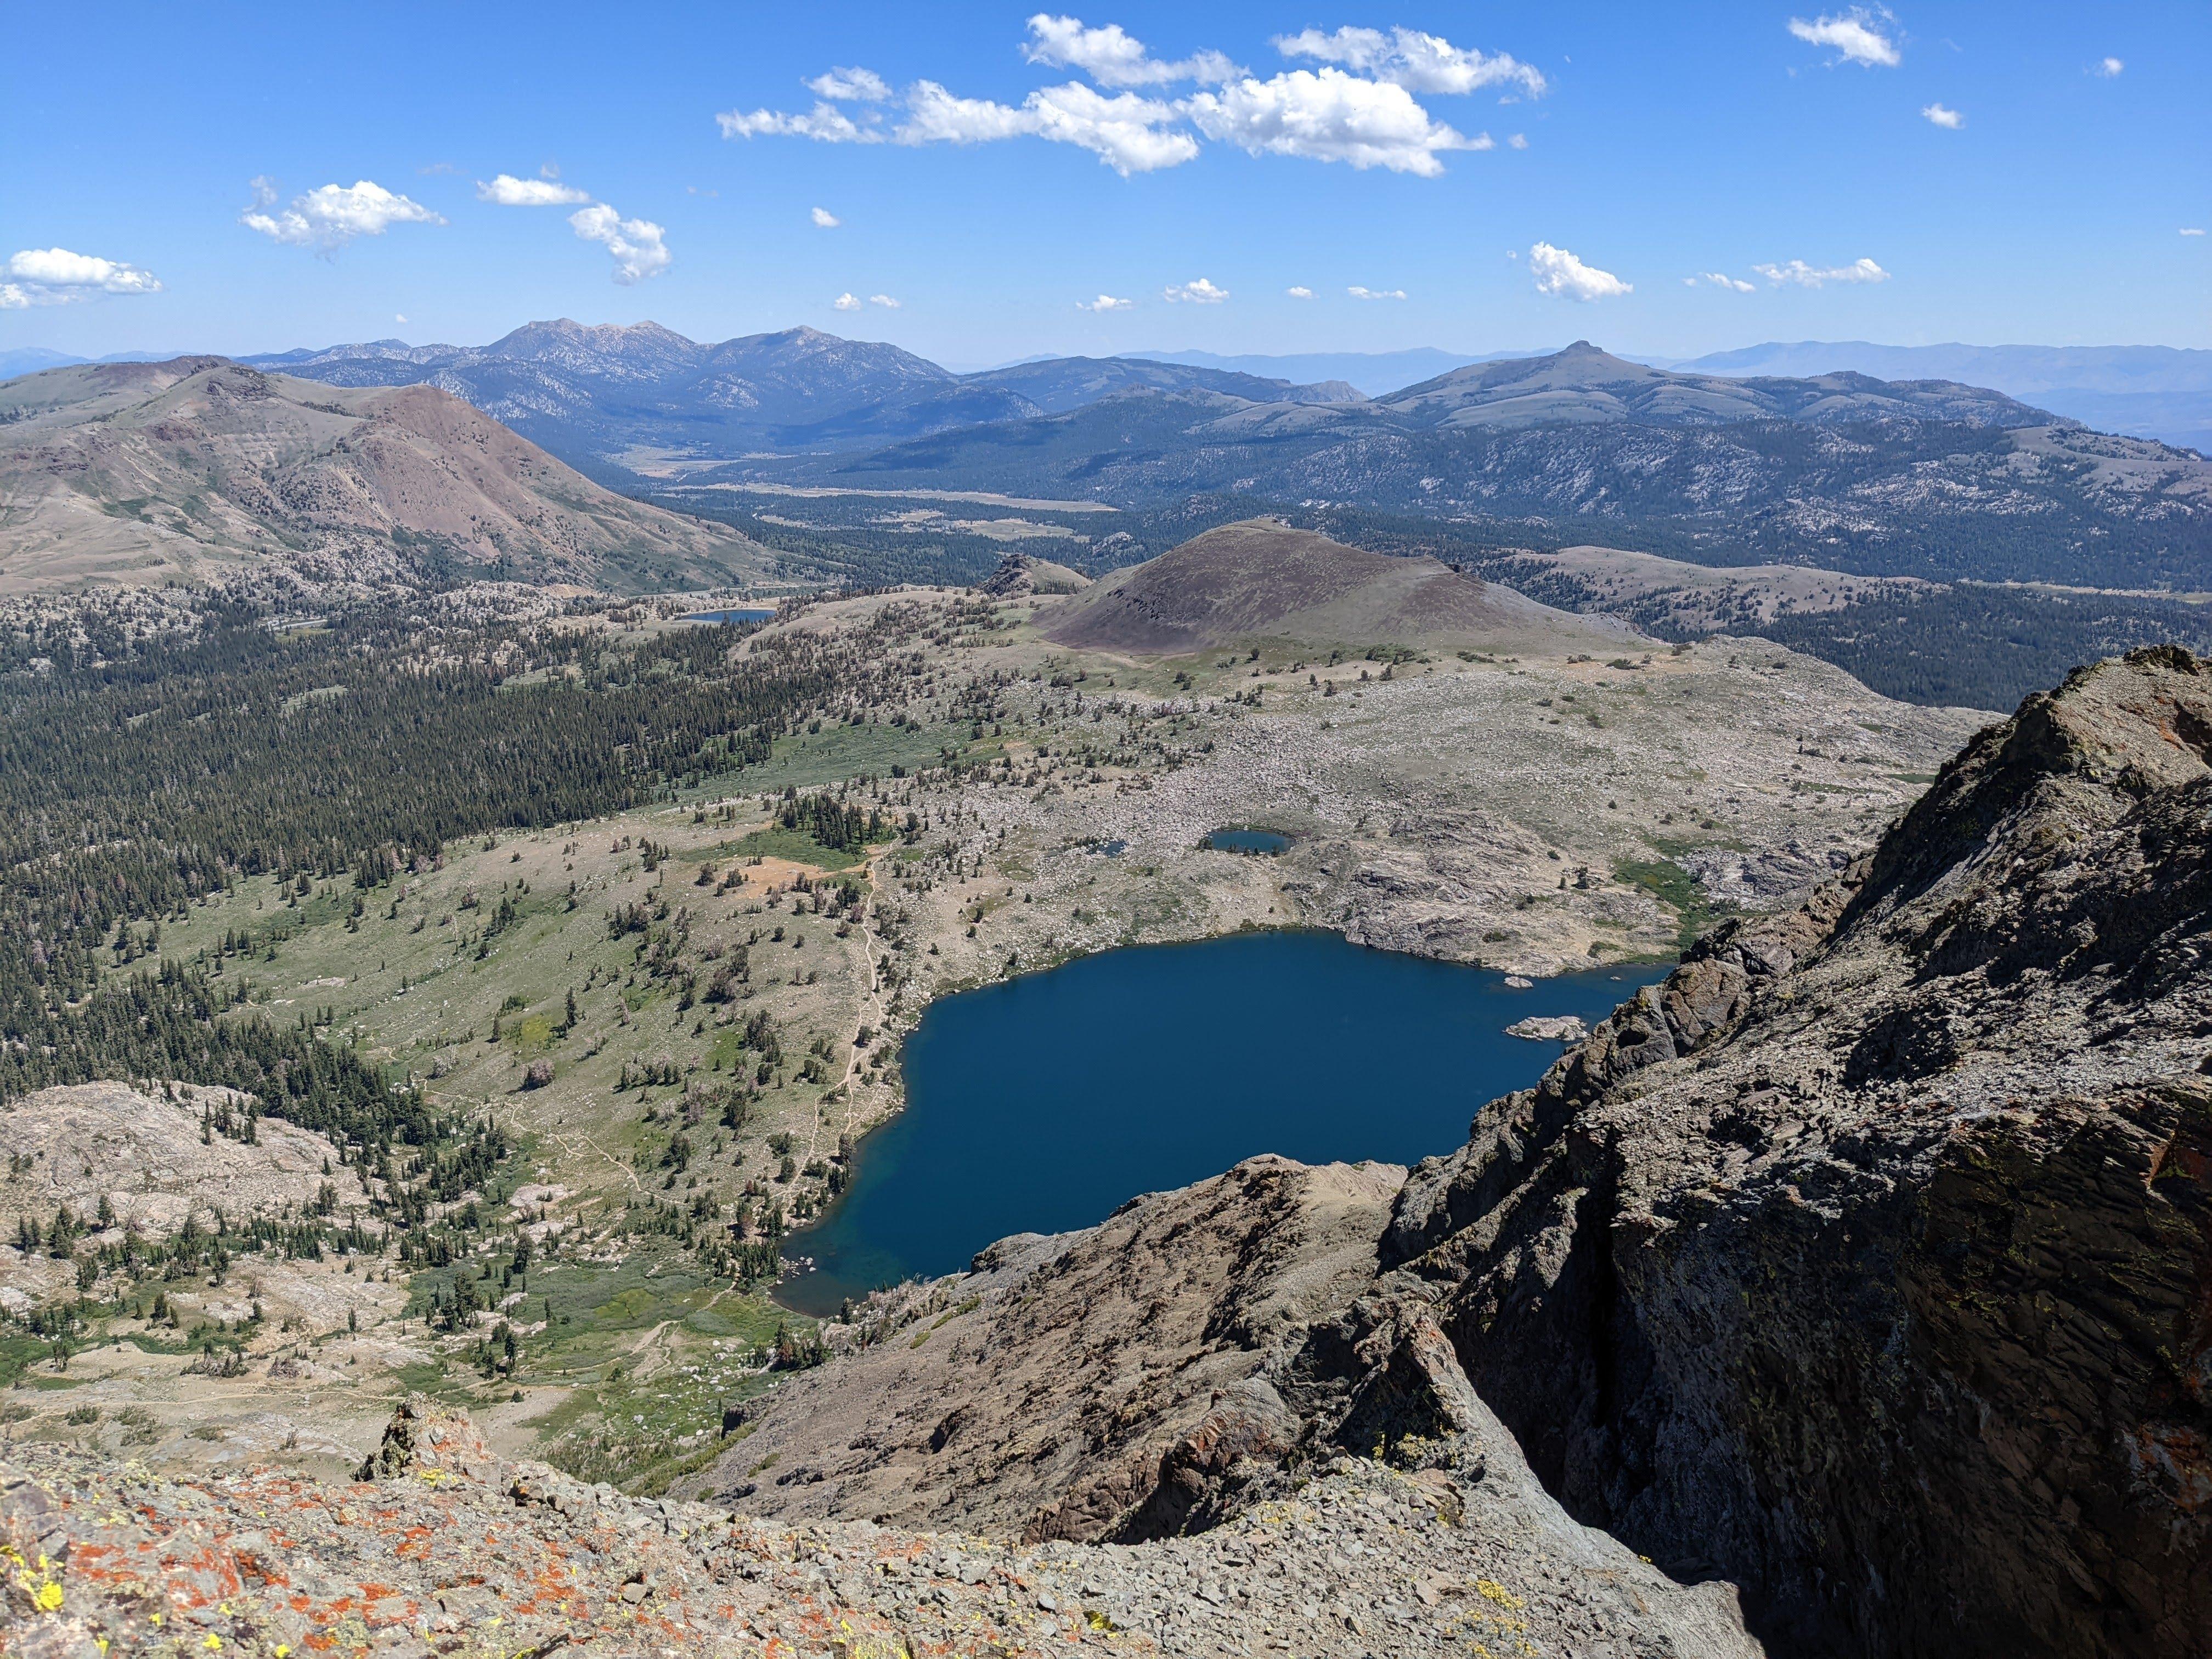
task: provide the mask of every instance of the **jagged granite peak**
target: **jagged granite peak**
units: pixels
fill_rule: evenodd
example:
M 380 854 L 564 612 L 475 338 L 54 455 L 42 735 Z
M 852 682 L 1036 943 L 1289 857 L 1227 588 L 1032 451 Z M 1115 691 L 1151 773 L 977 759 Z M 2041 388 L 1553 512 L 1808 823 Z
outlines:
M 702 1486 L 781 1515 L 864 1513 L 891 1498 L 908 1522 L 1125 1540 L 1205 1530 L 1265 1510 L 1336 1448 L 1353 1448 L 1410 1469 L 1527 1467 L 1531 1483 L 1493 1490 L 1527 1523 L 1530 1492 L 1692 1583 L 1732 1581 L 1772 1652 L 1867 1659 L 1963 1655 L 2182 1659 L 2212 1647 L 2212 669 L 2173 647 L 2087 667 L 1973 738 L 1875 848 L 1788 912 L 1721 927 L 1526 1090 L 1483 1107 L 1463 1149 L 1411 1170 L 1370 1239 L 1376 1195 L 1340 1175 L 1259 1159 L 1216 1182 L 1145 1200 L 1091 1233 L 994 1246 L 969 1274 L 886 1296 L 862 1316 L 860 1346 L 735 1425 L 750 1437 Z M 768 1447 L 786 1484 L 743 1486 Z M 857 1434 L 834 1405 L 865 1406 L 871 1426 Z

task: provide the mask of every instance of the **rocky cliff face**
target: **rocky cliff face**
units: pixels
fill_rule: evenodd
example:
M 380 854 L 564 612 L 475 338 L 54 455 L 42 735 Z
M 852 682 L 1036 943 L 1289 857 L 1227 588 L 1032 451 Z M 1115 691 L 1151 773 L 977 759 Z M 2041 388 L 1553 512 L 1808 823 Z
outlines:
M 1148 1201 L 1096 1234 L 1042 1243 L 926 1293 L 966 1360 L 921 1378 L 914 1300 L 885 1310 L 871 1346 L 774 1403 L 754 1432 L 809 1472 L 782 1487 L 737 1479 L 760 1455 L 740 1447 L 715 1479 L 747 1506 L 796 1514 L 865 1510 L 890 1468 L 917 1519 L 1078 1537 L 1141 1538 L 1204 1528 L 1292 1488 L 1316 1462 L 1352 1449 L 1412 1469 L 1480 1467 L 1480 1445 L 1508 1446 L 1576 1521 L 1605 1529 L 1687 1581 L 1732 1578 L 1778 1651 L 1857 1656 L 2201 1654 L 2212 1645 L 2212 670 L 2165 648 L 2087 669 L 1974 740 L 1875 851 L 1787 915 L 1723 928 L 1527 1091 L 1484 1108 L 1463 1150 L 1413 1170 L 1365 1253 L 1373 1200 L 1345 1208 L 1337 1252 L 1295 1297 L 1253 1293 L 1300 1270 L 1302 1184 L 1287 1165 Z M 867 1447 L 815 1413 L 844 1388 L 873 1389 L 889 1438 Z M 966 1423 L 988 1421 L 995 1449 L 981 1463 L 958 1449 Z M 1237 1280 L 1233 1238 L 1253 1241 L 1269 1266 Z M 1102 1295 L 1108 1261 L 1127 1278 Z
M 1662 1559 L 1724 1568 L 1796 1652 L 2201 1653 L 2212 1630 L 2209 1195 L 2207 869 L 2212 815 L 2212 679 L 2187 653 L 2162 649 L 2087 670 L 1974 741 L 1875 852 L 1790 917 L 1720 932 L 1530 1091 L 1485 1109 L 1464 1151 L 1413 1175 L 1383 1250 L 1425 1286 L 1470 1375 L 1572 1510 Z

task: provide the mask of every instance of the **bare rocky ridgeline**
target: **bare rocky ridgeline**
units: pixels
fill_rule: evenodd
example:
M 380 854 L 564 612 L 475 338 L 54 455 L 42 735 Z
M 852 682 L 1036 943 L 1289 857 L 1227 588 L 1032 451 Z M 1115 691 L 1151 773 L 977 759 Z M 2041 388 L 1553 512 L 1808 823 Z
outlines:
M 1527 1091 L 1484 1108 L 1467 1148 L 1417 1168 L 1380 1215 L 1389 1171 L 1308 1171 L 1267 1162 L 1136 1205 L 1094 1233 L 996 1246 L 969 1274 L 887 1299 L 865 1347 L 777 1395 L 698 1489 L 776 1516 L 894 1516 L 901 1523 L 1133 1541 L 1262 1512 L 1350 1451 L 1459 1480 L 1494 1446 L 1522 1447 L 1540 1486 L 1473 1483 L 1469 1514 L 1504 1491 L 1606 1530 L 1686 1580 L 1741 1584 L 1754 1630 L 1790 1654 L 2194 1655 L 2212 1644 L 2212 1334 L 2202 1290 L 2212 1271 L 2212 1084 L 2207 1084 L 2212 877 L 2212 680 L 2186 653 L 2164 647 L 2083 671 L 1975 740 L 1880 846 L 1790 913 L 1724 925 Z
M 1054 1542 L 1024 1547 L 970 1535 L 901 1532 L 861 1523 L 793 1524 L 731 1514 L 703 1504 L 632 1499 L 532 1462 L 496 1461 L 467 1419 L 416 1398 L 404 1405 L 357 1482 L 325 1485 L 270 1471 L 184 1483 L 35 1446 L 0 1468 L 0 1649 L 27 1659 L 121 1653 L 629 1654 L 833 1654 L 848 1659 L 958 1654 L 1542 1653 L 1674 1659 L 1753 1659 L 1725 1584 L 1680 1586 L 1611 1540 L 1559 1518 L 1501 1433 L 1463 1448 L 1456 1468 L 1405 1473 L 1360 1459 L 1335 1459 L 1298 1490 L 1203 1534 L 1121 1548 Z

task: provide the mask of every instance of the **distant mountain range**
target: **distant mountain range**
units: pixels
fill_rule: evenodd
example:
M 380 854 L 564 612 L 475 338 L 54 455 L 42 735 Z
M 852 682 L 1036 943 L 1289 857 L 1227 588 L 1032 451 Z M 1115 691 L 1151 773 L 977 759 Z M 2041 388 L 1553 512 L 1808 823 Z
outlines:
M 656 325 L 589 327 L 565 320 L 530 324 L 483 348 L 379 342 L 255 358 L 254 367 L 349 388 L 425 384 L 461 399 L 605 483 L 708 497 L 696 486 L 766 484 L 992 492 L 1165 511 L 1198 497 L 1511 526 L 1717 565 L 1781 561 L 1869 574 L 2051 582 L 2087 587 L 2212 589 L 2212 462 L 2132 434 L 2101 435 L 2027 398 L 1949 374 L 1881 378 L 1850 368 L 1799 374 L 1752 373 L 1771 359 L 1792 368 L 1838 351 L 1887 352 L 1883 367 L 1925 368 L 1943 348 L 1775 346 L 1675 368 L 1635 362 L 1579 341 L 1557 353 L 1459 363 L 1373 398 L 1340 373 L 1316 383 L 1229 365 L 1121 357 L 1045 359 L 963 375 L 890 344 L 853 341 L 803 328 L 702 344 Z M 2203 353 L 1990 349 L 1963 365 L 2102 397 L 2184 396 Z M 1285 362 L 1302 373 L 1347 364 L 1314 354 Z M 1430 367 L 1444 354 L 1413 354 L 1394 368 Z M 2169 394 L 2108 390 L 2148 384 L 2183 388 Z
M 1148 360 L 1303 382 L 1340 380 L 1374 398 L 1468 365 L 1545 355 L 1541 352 L 1455 353 L 1429 347 L 1389 352 L 1224 356 L 1200 350 L 1137 352 L 1129 355 Z
M 1767 343 L 1688 360 L 1659 362 L 1663 367 L 1722 375 L 1802 376 L 1847 370 L 1892 380 L 1944 379 L 1988 386 L 2105 431 L 2148 437 L 2212 453 L 2212 350 L 2147 346 L 2079 347 L 1935 345 L 1901 348 L 1860 342 Z
M 1837 372 L 1855 372 L 1889 380 L 1944 380 L 1986 387 L 2105 431 L 2152 438 L 2212 453 L 2212 351 L 2151 346 L 2078 347 L 1936 345 L 1903 347 L 1856 342 L 1771 343 L 1692 358 L 1634 357 L 1658 368 L 1726 376 L 1811 377 Z M 1338 379 L 1374 398 L 1463 366 L 1547 355 L 1542 352 L 1455 353 L 1425 348 L 1396 352 L 1223 356 L 1200 351 L 1145 351 L 1144 358 L 1298 380 Z
M 256 365 L 341 384 L 440 383 L 570 459 L 597 463 L 626 448 L 732 454 L 749 448 L 861 447 L 988 420 L 1064 412 L 1130 386 L 1208 390 L 1261 401 L 1330 402 L 1357 395 L 1377 399 L 1464 367 L 1553 355 L 1547 352 L 1458 353 L 1428 348 L 1377 353 L 1217 354 L 1200 350 L 1144 351 L 1103 358 L 1037 358 L 975 374 L 958 374 L 894 347 L 847 341 L 804 328 L 702 345 L 653 324 L 588 328 L 566 320 L 531 324 L 485 347 L 412 346 L 396 339 L 240 358 Z M 1810 378 L 1845 371 L 1890 380 L 1941 380 L 1986 388 L 2098 428 L 2212 452 L 2212 351 L 2151 346 L 1893 346 L 1863 342 L 1769 343 L 1692 358 L 1634 357 L 1656 368 L 1723 377 Z M 35 346 L 0 352 L 0 379 L 90 360 Z M 100 362 L 162 361 L 180 352 L 116 353 Z
M 411 346 L 397 340 L 246 357 L 252 366 L 343 386 L 430 383 L 462 398 L 574 465 L 603 471 L 610 465 L 649 475 L 672 460 L 869 448 L 945 430 L 1059 413 L 1129 389 L 1200 390 L 1254 402 L 1358 401 L 1350 386 L 1303 386 L 1231 371 L 1119 359 L 1060 358 L 961 376 L 893 345 L 848 340 L 805 327 L 704 344 L 655 325 L 586 326 L 565 319 L 527 325 L 485 347 Z
M 1200 390 L 1129 389 L 1070 412 L 932 434 L 860 455 L 732 466 L 699 475 L 702 482 L 757 478 L 868 488 L 969 488 L 1149 507 L 1203 495 L 1461 521 L 1516 521 L 1548 538 L 1569 536 L 1717 565 L 1796 562 L 1857 574 L 2201 590 L 2212 586 L 2212 461 L 2146 440 L 2100 434 L 1996 392 L 1944 380 L 1886 381 L 1848 371 L 1801 379 L 1685 374 L 1636 363 L 1579 342 L 1550 356 L 1468 365 L 1381 398 L 1352 403 L 1255 403 Z
M 106 363 L 162 362 L 190 355 L 180 351 L 125 351 L 91 359 L 36 346 L 0 350 L 0 381 L 52 368 L 75 366 L 92 362 Z

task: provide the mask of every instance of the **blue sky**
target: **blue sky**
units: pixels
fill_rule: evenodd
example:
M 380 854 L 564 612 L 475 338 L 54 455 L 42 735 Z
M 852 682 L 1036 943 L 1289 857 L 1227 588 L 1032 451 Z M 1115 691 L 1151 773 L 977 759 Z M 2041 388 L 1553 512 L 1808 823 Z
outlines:
M 659 321 L 701 339 L 807 324 L 972 367 L 1046 351 L 1533 349 L 1583 336 L 1622 350 L 1680 356 L 1775 338 L 2212 345 L 2212 9 L 2203 4 L 1817 6 L 1127 4 L 1042 15 L 1024 5 L 272 6 L 15 8 L 0 72 L 0 349 L 262 350 L 379 337 L 483 343 L 532 318 Z

